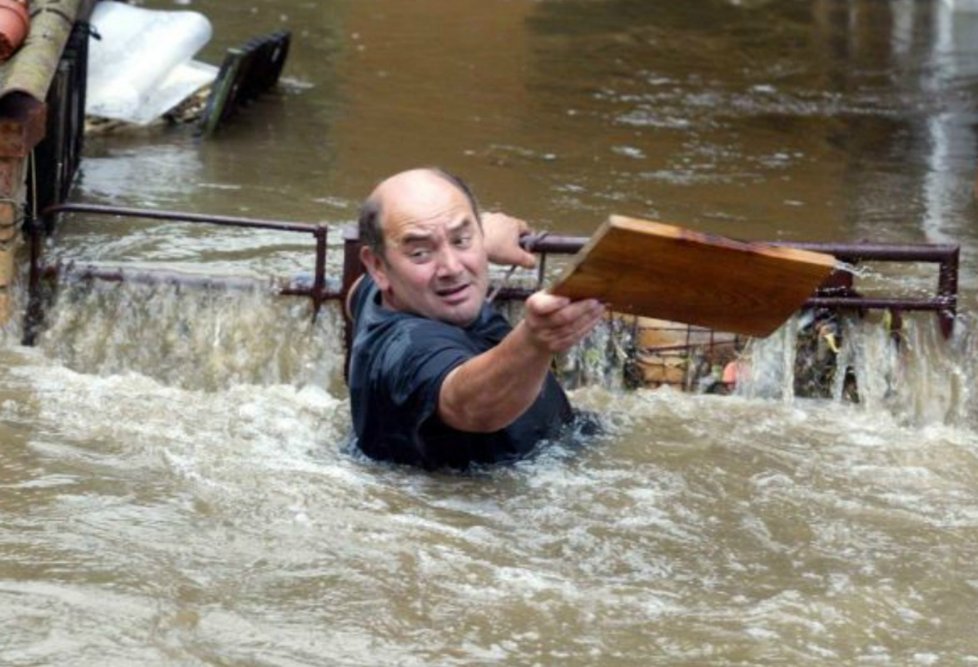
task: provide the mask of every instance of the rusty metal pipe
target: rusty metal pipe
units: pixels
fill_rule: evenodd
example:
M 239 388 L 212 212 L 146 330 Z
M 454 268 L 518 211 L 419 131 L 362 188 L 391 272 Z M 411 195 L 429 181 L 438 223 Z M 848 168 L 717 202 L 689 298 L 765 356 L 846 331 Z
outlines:
M 952 244 L 931 244 L 923 245 L 901 244 L 865 243 L 779 242 L 775 242 L 767 245 L 795 248 L 830 254 L 845 261 L 859 261 L 863 260 L 904 262 L 911 261 L 932 262 L 936 263 L 950 261 L 959 254 L 959 246 Z M 581 236 L 559 236 L 544 233 L 528 235 L 521 240 L 521 245 L 530 252 L 569 254 L 575 253 L 581 249 L 589 239 Z
M 573 236 L 562 236 L 544 233 L 524 235 L 520 240 L 522 247 L 529 252 L 568 254 L 576 253 L 588 241 L 587 237 Z
M 841 260 L 855 262 L 866 260 L 871 261 L 887 261 L 906 262 L 913 261 L 938 263 L 946 261 L 958 251 L 958 246 L 950 244 L 929 244 L 925 245 L 866 243 L 833 243 L 779 242 L 772 245 L 808 250 L 830 254 Z
M 193 223 L 215 224 L 216 225 L 314 234 L 325 225 L 308 224 L 283 221 L 163 210 L 68 202 L 54 205 L 47 208 L 42 213 L 44 217 L 65 213 L 81 213 L 139 218 L 171 220 Z
M 894 298 L 858 297 L 811 297 L 804 302 L 805 307 L 847 308 L 858 309 L 866 308 L 881 309 L 927 311 L 942 311 L 948 309 L 950 305 L 947 299 L 943 297 L 936 297 L 928 299 Z
M 316 253 L 314 277 L 312 288 L 313 312 L 312 316 L 314 321 L 317 317 L 322 305 L 324 297 L 323 294 L 326 288 L 326 277 L 325 273 L 328 235 L 328 228 L 324 225 L 320 225 L 315 229 L 316 247 Z
M 824 297 L 816 296 L 809 298 L 803 303 L 803 307 L 850 308 L 856 309 L 867 308 L 906 310 L 941 311 L 953 310 L 956 301 L 955 297 L 939 296 L 927 299 L 903 298 L 885 298 L 854 296 Z M 536 290 L 530 288 L 520 287 L 505 287 L 500 290 L 498 298 L 504 300 L 526 299 Z

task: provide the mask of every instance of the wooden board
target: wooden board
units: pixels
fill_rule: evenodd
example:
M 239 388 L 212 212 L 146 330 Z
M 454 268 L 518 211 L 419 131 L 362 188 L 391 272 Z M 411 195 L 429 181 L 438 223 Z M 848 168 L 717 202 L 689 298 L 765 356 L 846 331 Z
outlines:
M 576 299 L 597 298 L 607 303 L 615 311 L 703 326 L 720 331 L 763 337 L 769 335 L 788 319 L 832 272 L 836 261 L 831 255 L 765 244 L 741 242 L 661 223 L 612 215 L 573 259 L 549 291 Z

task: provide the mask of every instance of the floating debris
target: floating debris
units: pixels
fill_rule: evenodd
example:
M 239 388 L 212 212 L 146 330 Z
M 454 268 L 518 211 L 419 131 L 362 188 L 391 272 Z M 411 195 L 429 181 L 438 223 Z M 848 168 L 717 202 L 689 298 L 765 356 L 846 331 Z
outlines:
M 191 59 L 210 40 L 212 29 L 209 20 L 199 12 L 149 10 L 112 2 L 99 3 L 93 13 L 89 63 L 89 93 L 86 103 L 86 132 L 100 134 L 157 126 L 161 124 L 196 124 L 199 136 L 210 136 L 242 107 L 278 83 L 289 49 L 291 33 L 281 30 L 252 38 L 240 47 L 229 49 L 220 68 Z
M 150 10 L 116 2 L 100 2 L 92 11 L 88 66 L 88 88 L 85 107 L 87 115 L 139 125 L 152 123 L 189 96 L 215 80 L 218 73 L 217 67 L 193 60 L 193 56 L 210 40 L 212 33 L 210 21 L 202 14 L 192 11 L 170 11 Z

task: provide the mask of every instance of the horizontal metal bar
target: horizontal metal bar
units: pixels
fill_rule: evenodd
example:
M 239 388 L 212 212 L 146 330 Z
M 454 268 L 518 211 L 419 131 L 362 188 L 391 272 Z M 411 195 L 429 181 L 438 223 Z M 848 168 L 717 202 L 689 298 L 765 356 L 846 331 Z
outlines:
M 862 308 L 922 311 L 942 311 L 956 307 L 956 298 L 940 296 L 928 299 L 911 299 L 867 297 L 811 297 L 804 302 L 805 307 L 847 308 L 857 309 Z
M 159 269 L 123 269 L 116 267 L 102 267 L 91 265 L 67 264 L 63 266 L 45 266 L 41 272 L 47 278 L 65 275 L 78 280 L 103 280 L 109 282 L 120 282 L 129 281 L 147 284 L 174 283 L 209 286 L 216 285 L 237 288 L 254 288 L 262 283 L 257 278 L 238 278 L 227 276 L 219 278 Z M 954 305 L 955 298 L 937 297 L 929 299 L 910 299 L 850 296 L 838 297 L 816 297 L 805 300 L 805 306 L 831 308 L 893 308 L 899 310 L 942 310 Z M 318 291 L 314 285 L 304 285 L 294 282 L 278 290 L 284 296 L 311 296 Z M 526 297 L 534 292 L 528 288 L 509 287 L 499 293 L 512 298 Z M 322 294 L 326 298 L 338 299 L 341 291 L 328 289 L 324 285 Z
M 284 221 L 207 214 L 165 210 L 123 207 L 95 204 L 68 202 L 51 206 L 43 211 L 43 216 L 65 213 L 85 213 L 89 214 L 152 219 L 159 219 L 237 227 L 265 229 L 272 230 L 316 234 L 318 230 L 327 227 L 322 224 L 309 224 Z
M 959 251 L 959 245 L 949 244 L 856 243 L 781 242 L 774 242 L 767 245 L 779 247 L 787 247 L 826 253 L 846 261 L 870 260 L 903 262 L 907 261 L 942 262 L 954 258 Z M 562 236 L 543 233 L 526 235 L 521 241 L 521 245 L 527 250 L 533 252 L 564 254 L 577 253 L 587 242 L 589 237 L 573 236 Z
M 588 239 L 587 237 L 554 235 L 547 233 L 540 233 L 538 234 L 529 234 L 522 237 L 520 241 L 521 245 L 530 252 L 574 254 L 584 246 Z
M 849 308 L 854 309 L 866 308 L 903 310 L 910 311 L 941 311 L 951 309 L 956 306 L 956 298 L 941 296 L 925 299 L 895 298 L 863 297 L 859 296 L 839 297 L 816 297 L 809 298 L 803 303 L 803 307 Z M 511 300 L 524 299 L 530 296 L 535 290 L 530 288 L 520 287 L 505 287 L 500 290 L 497 300 Z
M 820 252 L 833 255 L 838 259 L 850 261 L 868 260 L 873 261 L 889 261 L 906 262 L 910 261 L 929 262 L 943 262 L 954 258 L 959 251 L 959 246 L 952 244 L 925 244 L 843 243 L 776 242 L 770 245 Z
M 44 216 L 69 212 L 153 219 L 161 219 L 228 226 L 266 229 L 314 234 L 328 225 L 197 213 L 73 202 L 67 202 L 49 207 L 43 212 Z M 923 245 L 903 244 L 860 243 L 773 242 L 769 245 L 795 248 L 827 253 L 848 261 L 869 260 L 892 261 L 922 261 L 941 262 L 954 257 L 959 252 L 959 246 L 951 244 L 927 244 Z M 556 235 L 548 233 L 528 234 L 520 242 L 530 252 L 574 254 L 587 243 L 589 237 Z

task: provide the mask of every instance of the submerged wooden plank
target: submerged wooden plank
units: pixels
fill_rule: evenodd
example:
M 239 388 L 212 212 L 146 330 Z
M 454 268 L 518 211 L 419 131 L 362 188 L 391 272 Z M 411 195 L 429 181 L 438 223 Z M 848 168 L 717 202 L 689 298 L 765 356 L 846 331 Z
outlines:
M 253 38 L 240 48 L 229 49 L 210 92 L 199 123 L 199 134 L 206 137 L 212 135 L 222 123 L 235 113 L 239 106 L 247 104 L 277 83 L 289 51 L 291 33 L 285 29 L 270 34 Z
M 551 292 L 573 298 L 599 298 L 615 311 L 704 326 L 715 330 L 761 337 L 769 335 L 791 316 L 830 274 L 835 266 L 835 258 L 826 254 L 758 243 L 743 242 L 656 222 L 612 215 L 576 256 L 551 288 Z

